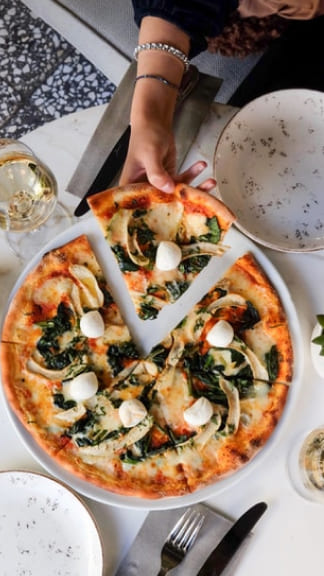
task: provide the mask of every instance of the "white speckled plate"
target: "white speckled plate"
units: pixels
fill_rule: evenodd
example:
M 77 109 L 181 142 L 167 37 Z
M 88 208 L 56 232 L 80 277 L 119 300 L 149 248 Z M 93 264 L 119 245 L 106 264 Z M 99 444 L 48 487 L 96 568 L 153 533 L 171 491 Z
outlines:
M 220 197 L 234 212 L 238 219 L 236 224 L 239 229 L 254 240 L 268 247 L 283 251 L 305 252 L 324 248 L 324 93 L 302 89 L 290 89 L 270 93 L 251 102 L 244 107 L 235 115 L 222 132 L 215 151 L 214 168 Z
M 59 576 L 101 576 L 103 569 L 102 547 L 96 525 L 87 509 L 80 499 L 62 484 L 46 476 L 25 471 L 6 471 L 0 473 L 0 563 L 2 576 Z

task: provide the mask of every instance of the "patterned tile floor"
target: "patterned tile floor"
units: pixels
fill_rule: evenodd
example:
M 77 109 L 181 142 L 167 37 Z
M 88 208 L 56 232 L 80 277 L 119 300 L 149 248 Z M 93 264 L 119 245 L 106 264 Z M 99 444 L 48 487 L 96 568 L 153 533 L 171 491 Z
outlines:
M 18 138 L 30 131 L 47 122 L 75 111 L 108 102 L 115 91 L 115 86 L 70 44 L 43 21 L 33 15 L 27 7 L 18 0 L 0 0 L 0 137 Z

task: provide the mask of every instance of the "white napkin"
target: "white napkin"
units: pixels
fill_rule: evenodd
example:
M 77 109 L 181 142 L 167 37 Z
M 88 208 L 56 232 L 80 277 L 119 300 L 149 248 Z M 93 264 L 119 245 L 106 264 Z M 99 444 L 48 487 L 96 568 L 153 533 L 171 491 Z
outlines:
M 150 512 L 144 522 L 132 546 L 119 567 L 115 576 L 156 576 L 160 568 L 160 553 L 164 542 L 171 529 L 187 508 L 176 509 Z M 172 572 L 172 576 L 196 576 L 206 559 L 231 526 L 232 522 L 205 505 L 199 504 L 191 507 L 205 513 L 205 520 L 195 543 L 185 558 Z M 228 576 L 235 572 L 235 567 L 250 539 L 250 534 L 232 559 L 223 574 Z

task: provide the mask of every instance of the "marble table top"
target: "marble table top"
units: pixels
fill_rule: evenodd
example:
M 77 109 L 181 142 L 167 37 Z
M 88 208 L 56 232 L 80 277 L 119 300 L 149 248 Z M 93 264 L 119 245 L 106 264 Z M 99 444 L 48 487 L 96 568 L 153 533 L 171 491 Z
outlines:
M 305 573 L 319 571 L 322 564 L 322 552 L 323 506 L 304 499 L 293 489 L 288 470 L 288 459 L 298 434 L 324 424 L 324 382 L 316 373 L 311 363 L 310 352 L 311 333 L 318 313 L 324 313 L 324 251 L 302 254 L 276 252 L 269 249 L 262 250 L 277 269 L 287 286 L 297 311 L 302 337 L 305 359 L 301 385 L 277 440 L 269 454 L 238 482 L 208 500 L 208 504 L 231 518 L 235 519 L 251 505 L 260 500 L 266 501 L 269 507 L 253 536 L 253 544 L 248 547 L 235 571 L 236 576 L 249 576 L 260 573 L 264 576 L 304 576 Z M 49 166 L 56 176 L 59 188 L 59 199 L 72 214 L 79 199 L 66 192 L 66 187 L 106 106 L 100 106 L 61 118 L 26 135 L 23 139 Z M 129 548 L 146 516 L 148 510 L 117 507 L 95 501 L 83 496 L 96 518 L 103 538 L 105 561 L 105 576 L 113 576 L 119 563 Z M 46 472 L 24 444 L 13 426 L 6 409 L 4 399 L 0 395 L 0 470 L 17 469 Z M 197 139 L 187 157 L 184 167 L 201 158 L 207 159 L 208 165 L 205 176 L 211 176 L 213 156 L 217 139 L 223 127 L 235 112 L 233 108 L 214 103 L 209 116 L 202 126 Z M 5 234 L 0 232 L 0 315 L 4 309 L 11 290 L 23 266 L 6 244 Z M 86 222 L 88 214 L 82 217 Z

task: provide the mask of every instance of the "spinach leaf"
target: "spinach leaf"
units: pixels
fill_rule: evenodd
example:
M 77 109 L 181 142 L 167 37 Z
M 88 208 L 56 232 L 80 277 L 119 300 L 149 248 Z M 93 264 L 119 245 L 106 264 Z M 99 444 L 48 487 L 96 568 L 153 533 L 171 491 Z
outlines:
M 49 320 L 38 322 L 37 325 L 41 327 L 43 332 L 43 339 L 47 341 L 52 341 L 65 332 L 71 330 L 72 326 L 71 320 L 73 313 L 71 309 L 62 302 L 58 306 L 57 311 L 57 315 Z
M 141 221 L 140 226 L 136 227 L 137 239 L 140 245 L 144 245 L 145 244 L 150 243 L 154 240 L 155 234 L 147 225 L 145 222 Z
M 124 367 L 125 359 L 139 359 L 139 354 L 133 341 L 127 341 L 118 345 L 114 344 L 110 346 L 107 352 L 107 359 L 110 366 L 112 370 L 113 375 L 116 376 Z
M 60 303 L 58 307 L 56 316 L 46 321 L 37 323 L 42 328 L 43 334 L 36 344 L 37 349 L 44 359 L 47 368 L 59 370 L 66 367 L 76 358 L 81 357 L 83 353 L 80 349 L 79 343 L 84 341 L 81 339 L 73 339 L 65 349 L 61 352 L 59 338 L 67 331 L 72 330 L 72 324 L 71 320 L 73 313 L 71 309 L 67 307 L 64 303 Z
M 149 359 L 153 361 L 159 368 L 163 369 L 164 367 L 165 361 L 169 353 L 169 350 L 161 345 L 156 345 L 151 351 L 149 355 Z
M 179 271 L 185 274 L 199 272 L 210 262 L 211 256 L 209 255 L 201 254 L 184 260 L 180 263 L 178 267 Z
M 121 271 L 124 272 L 131 271 L 135 271 L 139 270 L 139 266 L 136 264 L 131 260 L 122 246 L 117 244 L 118 245 L 112 246 L 112 250 L 114 253 L 116 257 Z
M 259 313 L 252 303 L 249 301 L 247 301 L 247 307 L 243 314 L 241 319 L 240 320 L 240 330 L 244 330 L 252 328 L 254 325 L 260 321 L 260 317 Z
M 265 359 L 269 377 L 270 382 L 271 381 L 275 381 L 278 375 L 279 369 L 279 356 L 277 346 L 273 345 L 268 353 L 265 354 Z
M 167 282 L 166 283 L 166 288 L 171 297 L 174 301 L 178 299 L 188 288 L 190 284 L 186 281 L 169 281 Z
M 76 406 L 78 404 L 73 400 L 65 400 L 64 395 L 60 393 L 55 393 L 53 396 L 53 401 L 56 406 L 64 410 L 67 410 Z
M 221 236 L 221 232 L 216 216 L 211 217 L 213 218 L 207 218 L 207 222 L 206 223 L 210 231 L 209 233 L 202 235 L 199 236 L 198 240 L 201 242 L 208 242 L 216 244 L 219 242 Z
M 155 319 L 160 311 L 155 307 L 153 305 L 153 303 L 143 302 L 140 306 L 139 316 L 142 320 Z

